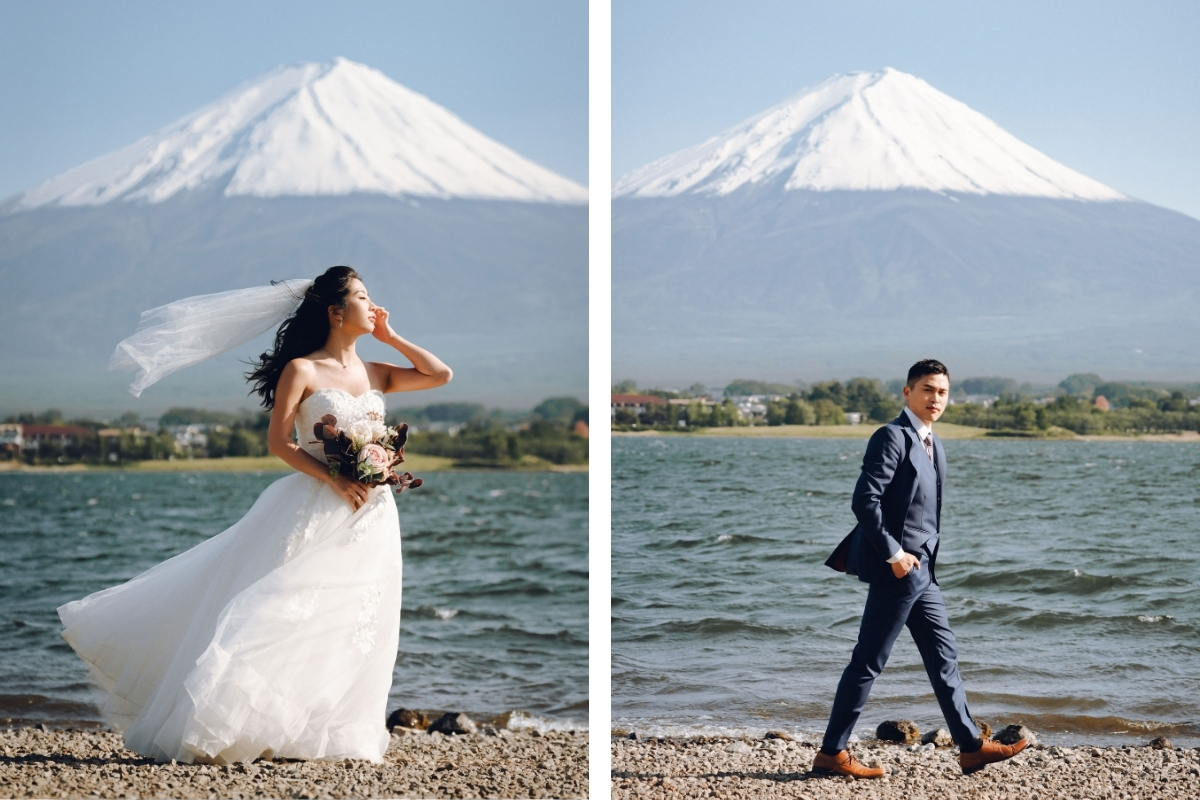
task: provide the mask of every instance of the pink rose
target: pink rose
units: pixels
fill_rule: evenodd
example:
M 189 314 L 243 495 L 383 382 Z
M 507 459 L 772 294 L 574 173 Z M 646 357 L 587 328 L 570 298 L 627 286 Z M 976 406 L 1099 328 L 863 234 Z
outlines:
M 390 457 L 385 448 L 378 444 L 371 444 L 364 445 L 358 455 L 358 460 L 361 465 L 366 465 L 371 473 L 384 473 L 388 466 L 390 461 Z

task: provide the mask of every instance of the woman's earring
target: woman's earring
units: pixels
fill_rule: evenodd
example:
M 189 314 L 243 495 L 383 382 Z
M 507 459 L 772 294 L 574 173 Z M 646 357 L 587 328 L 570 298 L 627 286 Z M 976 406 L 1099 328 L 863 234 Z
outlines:
M 341 328 L 342 328 L 343 322 L 343 320 L 339 319 L 338 323 L 338 327 Z

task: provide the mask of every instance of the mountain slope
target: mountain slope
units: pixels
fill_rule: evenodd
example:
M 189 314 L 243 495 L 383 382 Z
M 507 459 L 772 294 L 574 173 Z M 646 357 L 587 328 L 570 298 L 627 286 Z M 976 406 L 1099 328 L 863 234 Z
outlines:
M 52 406 L 96 413 L 184 405 L 234 409 L 252 406 L 238 360 L 257 355 L 272 344 L 266 335 L 224 357 L 174 373 L 135 400 L 125 391 L 133 376 L 105 369 L 114 345 L 136 329 L 140 312 L 187 296 L 266 284 L 271 280 L 315 276 L 333 264 L 349 264 L 359 270 L 374 300 L 389 309 L 396 330 L 444 359 L 455 371 L 455 380 L 443 390 L 401 401 L 418 404 L 452 398 L 521 409 L 552 395 L 585 394 L 587 382 L 587 211 L 586 206 L 476 200 L 406 200 L 362 193 L 347 197 L 223 198 L 216 187 L 208 192 L 183 192 L 165 202 L 40 209 L 0 219 L 0 340 L 7 344 L 0 353 L 0 414 Z M 402 363 L 400 355 L 366 337 L 359 345 L 363 357 Z
M 490 139 L 436 103 L 364 65 L 341 59 L 327 63 L 280 67 L 237 88 L 221 98 L 122 149 L 93 160 L 20 195 L 7 210 L 19 211 L 48 206 L 96 205 L 117 200 L 159 203 L 182 191 L 221 186 L 225 196 L 343 195 L 358 192 L 426 197 L 518 200 L 538 202 L 586 202 L 587 191 Z
M 727 197 L 697 196 L 613 200 L 613 378 L 677 382 L 719 381 L 747 375 L 787 381 L 859 374 L 894 376 L 916 359 L 935 356 L 955 365 L 956 375 L 1005 373 L 1028 380 L 1056 380 L 1075 371 L 1097 371 L 1131 377 L 1180 379 L 1200 369 L 1200 316 L 1200 221 L 1144 203 L 1099 203 L 1005 196 L 962 197 L 957 201 L 928 192 L 775 192 L 745 189 Z
M 613 186 L 613 376 L 681 385 L 749 376 L 786 381 L 862 374 L 892 377 L 921 357 L 944 358 L 956 374 L 1006 374 L 1029 380 L 1059 380 L 1067 373 L 1089 371 L 1140 378 L 1183 379 L 1199 368 L 1200 221 L 1129 198 L 1046 158 L 983 117 L 911 76 L 888 71 L 837 77 L 712 139 L 628 174 Z
M 9 201 L 0 214 L 0 415 L 55 405 L 69 413 L 160 412 L 172 404 L 232 409 L 250 407 L 240 363 L 272 346 L 268 335 L 221 357 L 168 376 L 135 401 L 126 391 L 132 376 L 105 369 L 114 345 L 135 331 L 140 312 L 185 297 L 265 284 L 270 280 L 315 277 L 335 263 L 358 268 L 374 300 L 389 309 L 395 329 L 443 358 L 456 371 L 453 383 L 421 397 L 400 400 L 414 404 L 460 399 L 513 408 L 531 407 L 548 396 L 587 393 L 587 191 L 488 139 L 436 104 L 363 65 L 342 61 L 276 69 L 133 145 L 80 167 Z M 359 344 L 364 358 L 403 363 L 400 355 L 367 337 Z
M 725 195 L 743 187 L 777 183 L 785 190 L 889 190 L 907 188 L 974 194 L 1005 194 L 1095 200 L 1124 200 L 1121 194 L 1058 163 L 1004 131 L 992 121 L 913 76 L 891 69 L 878 72 L 838 75 L 698 145 L 660 159 L 619 179 L 614 186 L 614 196 L 661 197 L 690 193 Z

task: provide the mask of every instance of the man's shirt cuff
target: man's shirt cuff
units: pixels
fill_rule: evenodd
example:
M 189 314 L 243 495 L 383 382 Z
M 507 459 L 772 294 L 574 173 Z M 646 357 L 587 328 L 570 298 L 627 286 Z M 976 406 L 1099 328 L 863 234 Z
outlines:
M 891 557 L 887 559 L 887 563 L 896 563 L 902 558 L 905 553 L 902 549 L 898 549 Z

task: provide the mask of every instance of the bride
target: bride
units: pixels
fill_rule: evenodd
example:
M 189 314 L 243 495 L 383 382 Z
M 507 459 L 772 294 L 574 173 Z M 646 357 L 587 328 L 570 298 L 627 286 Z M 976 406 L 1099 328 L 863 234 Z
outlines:
M 136 394 L 166 373 L 228 349 L 264 331 L 293 309 L 277 331 L 273 350 L 263 354 L 248 377 L 270 413 L 269 450 L 299 472 L 272 483 L 238 522 L 220 534 L 122 584 L 59 607 L 65 639 L 86 663 L 104 717 L 134 752 L 163 761 L 230 763 L 264 757 L 336 760 L 351 758 L 380 762 L 390 740 L 384 724 L 398 642 L 401 600 L 401 547 L 396 504 L 388 486 L 369 488 L 346 476 L 331 476 L 319 442 L 312 442 L 314 422 L 331 413 L 343 429 L 357 421 L 383 422 L 385 393 L 435 388 L 451 380 L 451 370 L 439 359 L 395 334 L 385 309 L 373 303 L 355 270 L 339 265 L 314 280 L 192 298 L 145 313 L 140 331 L 117 347 L 112 366 L 139 366 L 143 373 L 130 390 Z M 391 346 L 412 362 L 412 369 L 360 360 L 354 342 L 365 333 Z

